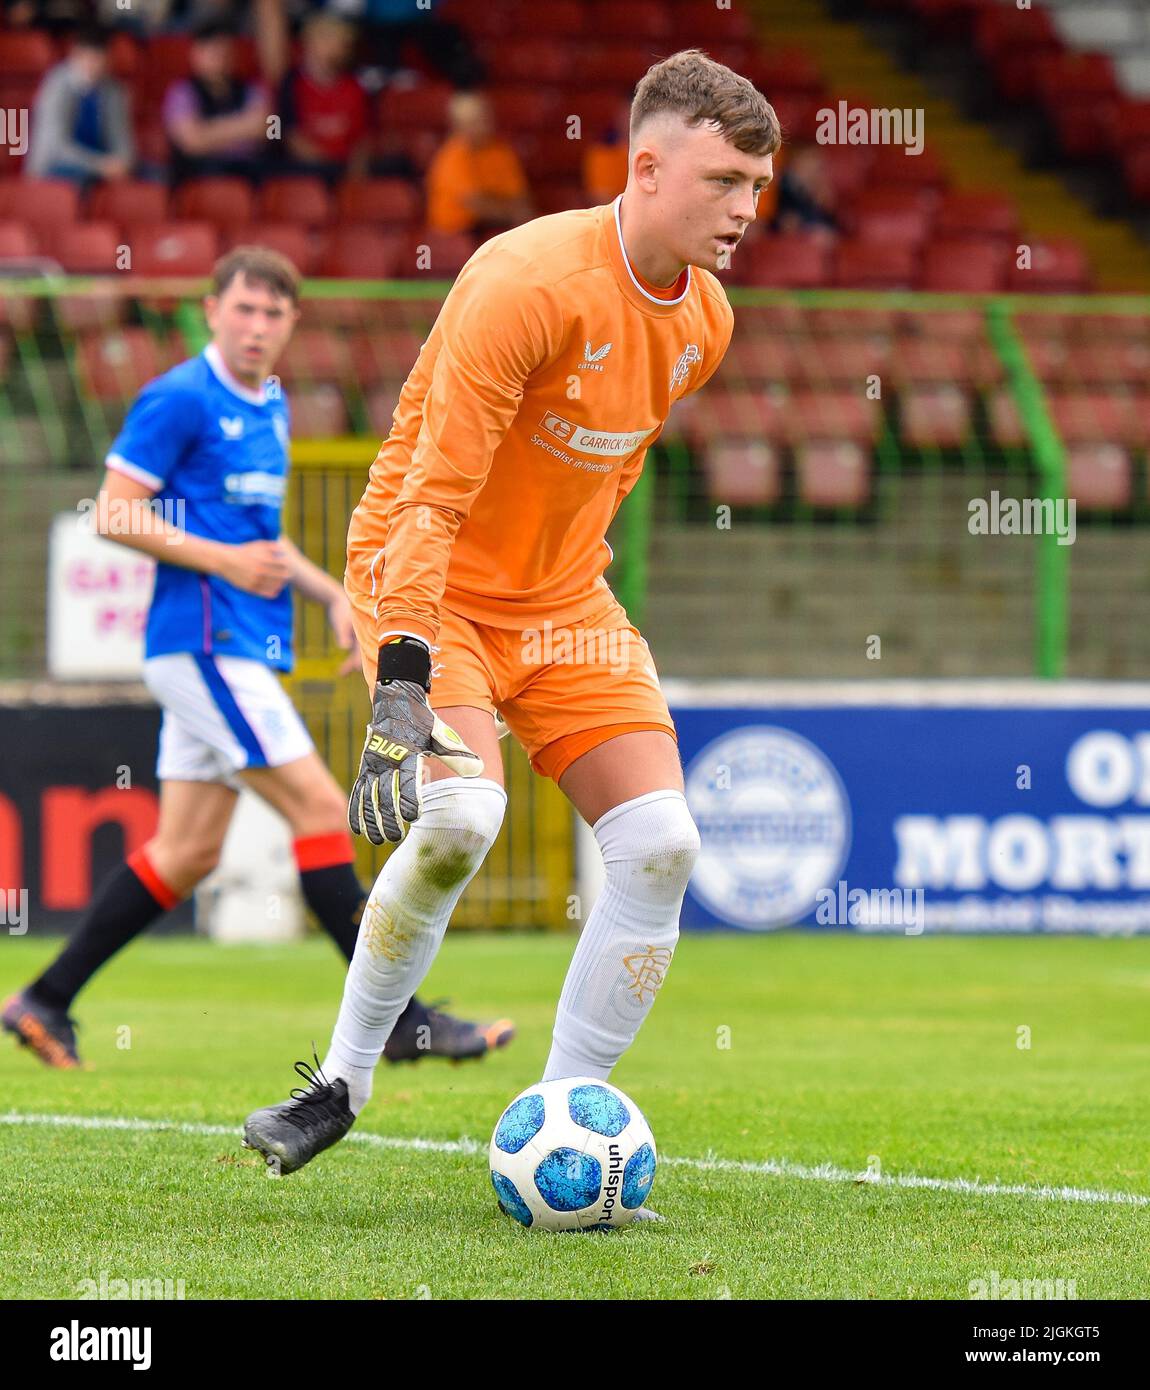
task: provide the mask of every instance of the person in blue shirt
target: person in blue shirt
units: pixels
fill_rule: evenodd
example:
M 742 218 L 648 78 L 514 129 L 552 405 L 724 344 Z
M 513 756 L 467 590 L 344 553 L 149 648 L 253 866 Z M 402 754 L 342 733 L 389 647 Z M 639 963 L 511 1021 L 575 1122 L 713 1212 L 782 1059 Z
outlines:
M 354 871 L 345 795 L 320 757 L 276 673 L 292 667 L 292 590 L 325 607 L 340 646 L 356 649 L 350 607 L 341 584 L 308 560 L 282 532 L 282 511 L 289 461 L 290 408 L 271 373 L 299 318 L 297 269 L 285 258 L 262 247 L 237 247 L 217 263 L 205 309 L 212 340 L 203 353 L 154 380 L 139 394 L 106 460 L 107 472 L 95 512 L 100 533 L 153 557 L 158 562 L 145 639 L 144 681 L 163 710 L 157 769 L 161 790 L 157 832 L 102 883 L 71 941 L 41 976 L 3 1005 L 0 1023 L 51 1066 L 80 1066 L 70 1008 L 77 993 L 109 958 L 180 901 L 216 866 L 241 784 L 256 792 L 289 822 L 305 901 L 350 961 L 366 896 Z M 388 1055 L 394 1062 L 429 1055 L 473 1058 L 509 1041 L 514 1030 L 506 1019 L 482 1028 L 411 1000 Z

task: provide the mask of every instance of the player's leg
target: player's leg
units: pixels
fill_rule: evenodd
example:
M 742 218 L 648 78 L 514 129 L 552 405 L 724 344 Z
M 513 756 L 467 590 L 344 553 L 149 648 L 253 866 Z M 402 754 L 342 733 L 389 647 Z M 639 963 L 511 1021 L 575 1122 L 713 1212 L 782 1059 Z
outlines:
M 593 830 L 604 858 L 605 883 L 584 925 L 564 983 L 544 1080 L 584 1074 L 605 1079 L 634 1038 L 651 1008 L 674 954 L 683 897 L 699 850 L 699 836 L 685 801 L 677 743 L 668 733 L 654 730 L 621 734 L 577 758 L 558 783 Z
M 351 1108 L 358 1113 L 370 1094 L 372 1072 L 398 1018 L 430 968 L 456 905 L 498 835 L 506 801 L 498 743 L 492 713 L 481 708 L 436 706 L 438 714 L 484 759 L 485 777 L 468 779 L 452 775 L 429 759 L 430 778 L 423 788 L 423 810 L 404 841 L 391 852 L 369 895 L 360 936 L 347 978 L 343 1000 L 323 1070 L 328 1077 L 341 1076 L 348 1082 Z
M 605 884 L 585 921 L 562 991 L 545 1079 L 584 1074 L 605 1079 L 637 1033 L 661 985 L 677 942 L 680 906 L 699 847 L 699 836 L 687 807 L 674 729 L 646 643 L 615 601 L 571 632 L 572 642 L 554 648 L 583 654 L 584 660 L 541 664 L 502 711 L 516 734 L 526 746 L 536 770 L 554 779 L 592 828 L 604 858 Z
M 221 782 L 169 780 L 161 782 L 159 818 L 156 833 L 101 883 L 72 938 L 48 968 L 23 991 L 5 1002 L 2 1025 L 50 1065 L 69 1068 L 79 1064 L 73 1025 L 68 1013 L 77 994 L 106 962 L 186 896 L 216 865 L 237 794 Z
M 291 829 L 302 893 L 308 906 L 350 964 L 353 956 L 368 895 L 356 872 L 354 844 L 347 824 L 347 797 L 316 751 L 280 766 L 243 770 L 239 778 L 284 817 Z M 392 1061 L 415 1061 L 432 1055 L 457 1060 L 482 1058 L 490 1049 L 506 1045 L 515 1034 L 511 1021 L 505 1018 L 481 1025 L 426 1006 L 413 996 L 403 1010 L 386 1044 L 385 1055 Z

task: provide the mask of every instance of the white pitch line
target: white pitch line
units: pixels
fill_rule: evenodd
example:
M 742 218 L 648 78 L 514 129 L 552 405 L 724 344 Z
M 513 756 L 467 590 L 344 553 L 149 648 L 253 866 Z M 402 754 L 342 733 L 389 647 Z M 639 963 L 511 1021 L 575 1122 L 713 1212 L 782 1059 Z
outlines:
M 1150 1195 L 1065 1186 L 1010 1184 L 977 1179 L 939 1178 L 909 1174 L 887 1174 L 871 1176 L 827 1164 L 811 1166 L 784 1160 L 731 1160 L 709 1155 L 701 1158 L 660 1156 L 658 1163 L 703 1172 L 716 1171 L 865 1186 L 936 1191 L 976 1196 L 1014 1196 L 1054 1202 L 1150 1206 Z M 240 1137 L 241 1128 L 234 1126 L 107 1116 L 82 1116 L 9 1112 L 0 1114 L 0 1124 L 152 1133 L 167 1132 L 198 1137 Z M 380 1149 L 475 1156 L 486 1152 L 487 1145 L 468 1137 L 452 1140 L 383 1136 L 356 1131 L 347 1136 L 348 1141 Z

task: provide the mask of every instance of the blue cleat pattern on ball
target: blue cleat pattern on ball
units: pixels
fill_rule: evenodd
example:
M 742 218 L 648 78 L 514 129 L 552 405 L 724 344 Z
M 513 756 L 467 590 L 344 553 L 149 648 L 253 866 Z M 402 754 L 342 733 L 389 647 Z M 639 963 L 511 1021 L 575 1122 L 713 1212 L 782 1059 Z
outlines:
M 545 1116 L 545 1107 L 543 1097 L 539 1095 L 530 1095 L 519 1098 L 505 1111 L 497 1128 L 494 1141 L 497 1148 L 508 1154 L 518 1153 L 543 1127 Z
M 570 1148 L 559 1148 L 552 1151 L 537 1167 L 534 1174 L 536 1186 L 545 1203 L 554 1210 L 564 1212 L 578 1211 L 598 1201 L 602 1186 L 602 1172 L 599 1160 Z
M 640 1207 L 649 1194 L 655 1173 L 656 1162 L 654 1152 L 650 1144 L 643 1144 L 628 1161 L 625 1168 L 621 1198 L 622 1206 L 630 1210 Z
M 615 1137 L 620 1134 L 630 1121 L 629 1111 L 619 1098 L 603 1086 L 589 1084 L 571 1088 L 568 1097 L 568 1107 L 571 1119 L 576 1123 L 596 1133 L 609 1137 Z
M 491 1176 L 501 1210 L 524 1226 L 529 1228 L 533 1222 L 532 1213 L 511 1181 L 501 1174 L 492 1172 Z

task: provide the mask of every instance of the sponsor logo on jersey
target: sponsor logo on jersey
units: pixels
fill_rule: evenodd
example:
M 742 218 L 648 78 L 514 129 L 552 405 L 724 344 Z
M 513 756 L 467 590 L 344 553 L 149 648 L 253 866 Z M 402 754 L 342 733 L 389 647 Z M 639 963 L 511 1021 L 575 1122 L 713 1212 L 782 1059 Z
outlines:
M 242 416 L 229 417 L 221 416 L 219 420 L 219 425 L 226 440 L 241 440 L 244 433 L 244 421 Z
M 670 390 L 673 391 L 686 382 L 690 366 L 702 361 L 702 355 L 698 345 L 692 343 L 687 345 L 673 367 L 670 380 Z
M 249 504 L 280 505 L 285 494 L 285 478 L 281 475 L 255 470 L 247 472 L 226 475 L 223 481 L 226 501 Z
M 600 372 L 604 371 L 603 361 L 610 352 L 613 345 L 611 342 L 607 342 L 597 349 L 593 351 L 591 340 L 585 340 L 584 359 L 578 366 L 578 370 L 591 370 Z
M 585 454 L 609 457 L 626 457 L 633 453 L 654 430 L 650 429 L 635 431 L 601 431 L 577 425 L 549 411 L 541 421 L 542 428 L 573 449 Z

